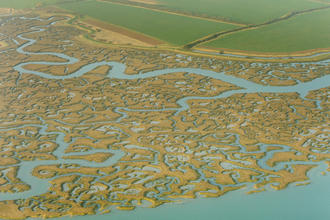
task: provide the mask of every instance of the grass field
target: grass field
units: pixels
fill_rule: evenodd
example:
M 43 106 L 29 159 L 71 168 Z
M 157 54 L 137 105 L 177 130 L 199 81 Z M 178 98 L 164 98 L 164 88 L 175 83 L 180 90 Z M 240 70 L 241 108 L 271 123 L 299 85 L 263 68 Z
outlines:
M 28 8 L 35 7 L 37 3 L 41 3 L 41 0 L 0 0 L 0 7 L 4 7 L 13 8 L 17 10 L 22 9 Z M 49 0 L 45 2 L 48 4 L 46 5 L 53 4 L 57 3 L 58 0 Z
M 172 44 L 178 46 L 180 46 L 205 36 L 213 33 L 230 29 L 237 27 L 236 25 L 206 20 L 184 16 L 167 13 L 140 8 L 102 2 L 92 1 L 83 2 L 71 3 L 59 5 L 61 8 L 72 11 L 89 16 L 93 18 L 113 24 L 122 27 L 150 36 Z
M 293 18 L 270 25 L 254 29 L 238 32 L 233 34 L 225 35 L 213 41 L 203 44 L 204 46 L 239 50 L 261 52 L 291 52 L 330 47 L 330 9 L 323 10 L 299 15 Z
M 0 7 L 4 7 L 13 8 L 17 10 L 22 9 L 35 7 L 37 4 L 38 3 L 44 3 L 45 6 L 54 4 L 61 3 L 61 0 L 0 0 Z M 76 1 L 74 0 L 69 0 L 72 1 Z M 63 0 L 62 1 L 63 3 Z
M 230 18 L 231 20 L 256 24 L 265 21 L 271 20 L 275 18 L 280 17 L 293 11 L 298 11 L 321 7 L 326 5 L 325 3 L 315 2 L 307 0 L 248 0 L 250 1 L 244 0 L 156 0 L 165 6 L 169 8 L 201 14 L 206 14 L 210 16 L 217 16 L 221 17 Z

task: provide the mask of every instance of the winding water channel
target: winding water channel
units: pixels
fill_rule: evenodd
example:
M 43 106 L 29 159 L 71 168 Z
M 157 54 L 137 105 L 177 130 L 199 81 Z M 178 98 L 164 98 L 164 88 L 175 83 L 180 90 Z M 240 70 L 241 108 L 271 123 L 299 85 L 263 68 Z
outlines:
M 187 103 L 188 100 L 197 99 L 216 99 L 225 98 L 235 94 L 244 93 L 290 93 L 295 92 L 299 93 L 301 98 L 306 99 L 306 95 L 311 91 L 326 87 L 330 85 L 330 75 L 326 75 L 306 83 L 296 82 L 299 84 L 292 86 L 267 86 L 258 84 L 238 77 L 227 75 L 223 72 L 216 72 L 209 70 L 190 68 L 177 68 L 152 71 L 135 75 L 125 75 L 126 65 L 116 62 L 100 62 L 88 64 L 72 74 L 63 76 L 54 76 L 50 74 L 24 69 L 25 66 L 30 64 L 49 65 L 67 65 L 79 62 L 79 59 L 58 53 L 34 53 L 25 51 L 26 48 L 37 42 L 35 40 L 24 37 L 25 33 L 17 36 L 20 39 L 28 41 L 15 50 L 19 53 L 36 56 L 51 55 L 67 60 L 67 62 L 30 62 L 22 63 L 12 68 L 22 74 L 31 74 L 50 79 L 62 79 L 62 80 L 79 77 L 99 66 L 107 65 L 112 67 L 106 77 L 129 80 L 153 77 L 171 73 L 186 72 L 214 78 L 230 83 L 242 88 L 242 89 L 224 92 L 218 96 L 208 97 L 197 96 L 178 99 L 177 104 L 182 107 L 175 109 L 152 110 L 155 111 L 176 110 L 176 115 L 182 111 L 189 109 L 190 107 Z M 30 174 L 34 168 L 41 165 L 64 164 L 77 164 L 81 166 L 94 167 L 106 167 L 114 164 L 124 156 L 126 152 L 119 150 L 107 149 L 101 150 L 97 149 L 93 149 L 88 152 L 65 153 L 65 151 L 71 143 L 75 142 L 74 137 L 70 143 L 64 142 L 65 132 L 47 132 L 48 125 L 42 118 L 38 118 L 44 122 L 43 125 L 31 124 L 15 128 L 18 129 L 29 126 L 41 128 L 38 132 L 42 135 L 56 135 L 56 143 L 59 147 L 52 154 L 59 159 L 52 161 L 23 161 L 19 164 L 20 168 L 17 177 L 31 186 L 31 190 L 24 192 L 11 194 L 9 193 L 0 193 L 0 201 L 27 198 L 45 193 L 50 186 L 49 179 L 40 179 Z M 274 153 L 281 152 L 295 151 L 289 146 L 272 144 L 271 146 L 277 146 L 282 149 L 267 152 L 267 144 L 260 143 L 260 153 L 265 152 L 266 156 L 258 160 L 258 165 L 264 169 L 276 171 L 283 169 L 291 170 L 291 165 L 298 164 L 310 164 L 321 165 L 325 169 L 323 162 L 302 161 L 284 162 L 277 163 L 274 167 L 267 166 L 266 162 L 273 157 Z M 114 154 L 115 155 L 103 163 L 96 163 L 79 160 L 73 160 L 63 159 L 64 156 L 81 155 L 93 154 L 98 152 L 105 152 Z M 236 136 L 236 142 L 231 145 L 240 147 L 237 153 L 244 153 L 249 154 L 245 147 L 239 143 L 239 135 L 235 134 L 227 134 Z M 290 63 L 293 67 L 298 64 L 315 64 L 330 65 L 330 59 L 318 62 L 302 63 Z M 118 108 L 114 111 L 124 115 L 114 123 L 119 123 L 126 115 L 118 110 L 123 109 L 127 111 L 132 111 L 128 108 Z M 229 160 L 244 164 L 244 158 L 232 158 L 228 155 Z M 36 33 L 44 31 L 43 27 L 32 27 L 31 33 Z M 223 163 L 221 167 L 229 169 L 233 168 L 232 164 L 228 163 Z M 242 183 L 238 183 L 239 173 L 232 177 L 237 181 L 236 187 Z M 212 184 L 225 187 L 216 183 L 214 179 L 210 178 L 208 179 Z M 207 179 L 201 169 L 199 172 L 201 176 L 200 179 Z M 172 166 L 170 160 L 166 159 L 166 164 L 170 167 Z M 168 178 L 168 186 L 174 180 Z M 126 147 L 140 147 L 138 146 L 126 145 Z M 225 150 L 218 149 L 224 154 L 226 154 Z M 160 199 L 157 195 L 149 195 Z M 1 132 L 7 128 L 0 128 Z M 211 164 L 213 158 L 209 158 Z M 183 168 L 179 167 L 182 171 L 185 172 Z M 263 181 L 262 177 L 258 182 Z M 193 167 L 197 171 L 199 168 Z M 158 160 L 153 163 L 157 164 Z M 319 104 L 317 108 L 321 108 Z M 170 190 L 169 188 L 163 190 Z

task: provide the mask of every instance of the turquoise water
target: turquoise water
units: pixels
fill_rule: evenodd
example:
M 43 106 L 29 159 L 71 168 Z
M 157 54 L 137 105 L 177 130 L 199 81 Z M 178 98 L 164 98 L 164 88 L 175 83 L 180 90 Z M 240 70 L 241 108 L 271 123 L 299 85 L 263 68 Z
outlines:
M 65 220 L 122 220 L 126 219 L 133 220 L 149 220 L 153 219 L 162 220 L 174 219 L 183 220 L 198 220 L 202 219 L 215 220 L 299 220 L 326 219 L 330 219 L 330 171 L 325 177 L 320 173 L 328 167 L 325 163 L 309 172 L 309 176 L 311 179 L 311 184 L 297 187 L 292 185 L 286 189 L 278 191 L 272 189 L 259 193 L 247 195 L 245 193 L 246 189 L 234 191 L 217 198 L 204 198 L 192 199 L 179 203 L 169 204 L 165 204 L 156 208 L 138 208 L 132 211 L 124 211 L 116 210 L 114 206 L 111 213 L 99 215 L 72 217 L 64 217 L 58 219 Z

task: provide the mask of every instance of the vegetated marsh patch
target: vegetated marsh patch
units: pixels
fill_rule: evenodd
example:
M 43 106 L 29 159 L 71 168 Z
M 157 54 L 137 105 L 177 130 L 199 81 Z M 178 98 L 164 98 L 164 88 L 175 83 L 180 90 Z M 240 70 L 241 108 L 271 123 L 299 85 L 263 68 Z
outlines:
M 0 15 L 8 14 L 12 11 L 11 10 L 10 8 L 0 8 Z
M 9 44 L 4 41 L 0 41 L 0 48 L 5 47 Z
M 210 34 L 225 30 L 231 29 L 237 27 L 236 25 L 194 18 L 146 9 L 97 1 L 87 1 L 85 2 L 70 3 L 59 5 L 61 8 L 83 14 L 99 20 L 103 21 L 141 33 L 175 45 L 180 46 Z
M 136 3 L 135 4 L 150 8 L 169 11 L 191 15 L 197 15 L 210 18 L 222 18 L 228 21 L 237 21 L 247 23 L 259 23 L 277 18 L 294 11 L 298 11 L 321 7 L 326 5 L 326 3 L 304 0 L 279 0 L 275 1 L 269 0 L 252 0 L 248 1 L 244 0 L 230 0 L 232 1 L 224 0 L 179 0 L 157 0 L 161 5 L 152 4 L 154 5 L 146 4 Z M 134 4 L 132 1 L 106 0 L 107 1 L 113 1 Z
M 86 160 L 90 162 L 95 162 L 100 163 L 104 162 L 114 155 L 110 153 L 94 153 L 96 154 L 85 155 L 81 155 L 67 156 L 63 158 L 66 159 L 75 159 Z
M 88 45 L 74 39 L 85 32 L 73 26 L 45 26 L 57 20 L 62 21 L 64 17 L 56 17 L 47 21 L 36 18 L 29 19 L 4 17 L 7 21 L 1 27 L 1 31 L 16 30 L 11 36 L 23 34 L 21 40 L 31 41 L 37 39 L 32 46 L 20 45 L 20 50 L 2 52 L 1 99 L 7 111 L 1 111 L 0 148 L 0 192 L 33 192 L 33 196 L 13 194 L 9 201 L 0 194 L 0 218 L 56 217 L 93 214 L 112 205 L 127 211 L 133 209 L 137 202 L 148 200 L 151 208 L 181 198 L 196 198 L 198 194 L 208 197 L 217 197 L 251 183 L 255 183 L 255 192 L 264 191 L 269 183 L 276 189 L 285 189 L 290 183 L 307 181 L 306 172 L 327 158 L 329 133 L 327 111 L 328 96 L 330 89 L 318 81 L 310 86 L 302 85 L 303 89 L 265 91 L 261 90 L 244 93 L 243 88 L 254 88 L 263 85 L 277 85 L 284 81 L 288 85 L 303 84 L 328 73 L 329 63 L 281 63 L 250 61 L 226 61 L 206 57 L 178 54 L 168 51 Z M 21 64 L 30 69 L 53 75 L 71 74 L 74 69 L 96 62 L 101 65 L 77 77 L 57 79 L 21 71 L 13 71 L 12 67 Z M 111 76 L 110 70 L 116 75 L 115 62 L 125 64 L 127 69 L 121 73 L 130 77 Z M 54 53 L 73 56 L 81 61 L 66 65 L 63 56 L 57 57 Z M 175 115 L 185 97 L 188 108 Z M 158 75 L 151 75 L 150 70 L 173 69 Z M 220 97 L 225 91 L 237 89 L 242 91 Z M 227 79 L 217 76 L 224 73 L 238 78 Z M 46 61 L 51 58 L 52 63 L 42 65 L 32 62 Z M 257 84 L 241 83 L 240 77 Z M 305 98 L 299 96 L 299 91 L 309 92 Z M 113 61 L 111 65 L 104 65 L 104 60 Z M 207 70 L 212 70 L 215 74 L 202 74 Z M 30 173 L 36 178 L 28 182 Z M 30 34 L 25 30 L 31 27 Z M 319 109 L 315 100 L 319 101 Z
M 218 48 L 259 52 L 271 52 L 275 53 L 286 52 L 293 52 L 324 48 L 330 47 L 330 9 L 323 10 L 302 14 L 287 20 L 258 28 L 234 33 L 222 36 L 215 40 L 203 44 L 203 46 Z

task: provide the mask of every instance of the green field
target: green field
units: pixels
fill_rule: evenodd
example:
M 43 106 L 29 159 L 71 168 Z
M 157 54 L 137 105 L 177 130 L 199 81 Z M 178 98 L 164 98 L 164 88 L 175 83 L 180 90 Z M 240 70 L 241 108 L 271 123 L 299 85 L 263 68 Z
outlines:
M 101 2 L 93 1 L 83 2 L 71 3 L 59 5 L 61 8 L 79 13 L 103 21 L 135 31 L 161 40 L 177 46 L 180 46 L 203 37 L 203 36 L 237 27 L 236 25 L 194 18 L 145 9 L 121 5 Z
M 62 0 L 0 0 L 0 7 L 4 7 L 13 8 L 17 10 L 22 9 L 35 7 L 37 3 L 44 3 L 45 6 L 60 3 L 64 1 Z M 75 0 L 65 0 L 68 1 L 77 1 Z
M 0 0 L 0 7 L 4 7 L 13 8 L 17 10 L 22 9 L 28 8 L 35 7 L 37 3 L 41 3 L 42 1 L 42 0 Z M 58 0 L 46 0 L 48 1 L 43 1 L 44 2 L 48 5 L 57 3 Z
M 275 18 L 280 17 L 293 11 L 298 11 L 321 7 L 328 4 L 306 0 L 157 0 L 157 2 L 163 3 L 166 7 L 179 10 L 184 11 L 201 14 L 205 14 L 211 16 L 217 16 L 222 17 L 229 18 L 234 21 L 246 22 L 255 24 L 274 19 Z
M 203 44 L 203 46 L 249 51 L 262 52 L 291 52 L 330 47 L 330 9 L 323 10 L 299 15 L 290 19 L 255 29 L 252 29 L 231 34 L 225 35 L 213 41 Z

